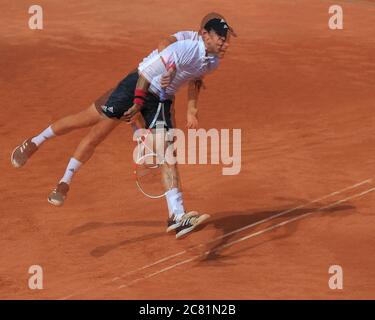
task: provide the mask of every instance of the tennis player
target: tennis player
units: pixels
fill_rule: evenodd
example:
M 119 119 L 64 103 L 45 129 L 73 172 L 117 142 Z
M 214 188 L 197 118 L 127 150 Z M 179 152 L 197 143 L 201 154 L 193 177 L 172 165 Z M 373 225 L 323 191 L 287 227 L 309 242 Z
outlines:
M 165 121 L 164 125 L 166 130 L 174 127 L 173 104 L 175 94 L 180 87 L 187 83 L 189 85 L 188 96 L 187 128 L 196 128 L 198 124 L 197 113 L 197 101 L 203 77 L 217 68 L 220 60 L 224 55 L 229 45 L 230 34 L 236 36 L 233 30 L 222 16 L 212 12 L 201 21 L 203 26 L 199 32 L 189 31 L 178 32 L 159 46 L 159 50 L 155 50 L 139 64 L 138 69 L 130 73 L 118 84 L 116 88 L 100 98 L 86 110 L 63 118 L 55 122 L 35 137 L 27 139 L 12 152 L 11 161 L 14 167 L 18 168 L 24 166 L 29 158 L 37 151 L 44 142 L 56 136 L 63 135 L 75 129 L 91 127 L 90 131 L 81 141 L 70 160 L 63 176 L 56 187 L 48 196 L 48 200 L 52 205 L 60 206 L 64 203 L 74 175 L 84 163 L 90 159 L 96 148 L 117 125 L 123 120 L 129 123 L 143 124 L 148 128 L 155 123 L 155 115 L 162 93 L 164 102 L 163 119 L 159 113 L 157 121 Z M 172 172 L 174 179 L 173 186 L 167 191 L 166 196 L 169 212 L 168 226 L 167 231 L 176 230 L 176 238 L 181 238 L 207 219 L 209 215 L 200 215 L 194 211 L 186 213 L 184 208 L 177 167 L 172 165 Z M 168 66 L 175 66 L 168 70 Z

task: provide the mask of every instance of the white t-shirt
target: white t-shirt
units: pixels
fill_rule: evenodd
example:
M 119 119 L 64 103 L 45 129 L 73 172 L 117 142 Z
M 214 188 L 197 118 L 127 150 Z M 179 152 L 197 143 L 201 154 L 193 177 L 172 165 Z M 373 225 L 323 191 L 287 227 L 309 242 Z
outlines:
M 139 64 L 138 70 L 150 83 L 150 91 L 160 96 L 162 89 L 160 83 L 161 76 L 167 71 L 166 66 L 173 64 L 176 66 L 176 74 L 169 85 L 166 89 L 166 98 L 173 96 L 181 86 L 192 80 L 196 80 L 213 71 L 218 67 L 219 60 L 216 56 L 210 55 L 206 55 L 206 51 L 203 39 L 196 32 L 190 31 L 184 31 L 174 35 L 178 41 L 172 44 L 159 53 L 156 49 Z M 193 39 L 185 39 L 185 37 L 192 37 Z M 198 40 L 193 40 L 195 37 Z

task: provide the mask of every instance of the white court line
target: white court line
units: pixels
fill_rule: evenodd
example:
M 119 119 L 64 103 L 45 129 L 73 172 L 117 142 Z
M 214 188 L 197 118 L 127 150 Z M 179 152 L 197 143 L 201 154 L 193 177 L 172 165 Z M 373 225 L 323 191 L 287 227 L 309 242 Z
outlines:
M 308 206 L 311 204 L 316 203 L 323 200 L 342 193 L 349 190 L 353 189 L 365 184 L 371 183 L 373 179 L 368 179 L 361 182 L 355 184 L 321 197 L 317 199 L 311 201 L 303 205 L 298 206 L 279 213 L 267 218 L 258 221 L 235 230 L 217 237 L 207 242 L 199 244 L 177 253 L 163 258 L 152 263 L 143 266 L 128 272 L 118 277 L 116 277 L 109 281 L 103 283 L 102 286 L 121 279 L 127 276 L 154 266 L 184 254 L 193 249 L 200 247 L 227 237 L 260 224 L 271 220 L 286 214 Z M 98 288 L 96 287 L 83 289 L 77 292 L 64 297 L 60 298 L 60 300 L 65 300 L 82 293 L 85 293 L 89 291 Z
M 175 264 L 169 266 L 151 274 L 136 279 L 126 284 L 119 286 L 118 289 L 122 289 L 142 280 L 147 279 L 162 273 L 175 268 L 179 266 L 190 262 L 208 254 L 233 245 L 246 240 L 262 234 L 277 228 L 301 219 L 320 211 L 333 207 L 337 205 L 362 196 L 368 193 L 375 191 L 375 188 L 372 188 L 365 191 L 335 202 L 329 205 L 318 208 L 313 210 L 313 211 L 271 226 L 267 228 L 230 242 L 217 248 L 213 251 L 209 250 L 202 254 L 192 258 L 181 261 Z
M 165 261 L 167 261 L 171 259 L 186 253 L 188 252 L 188 250 L 184 250 L 182 251 L 177 253 L 173 255 L 168 256 L 155 262 L 144 266 L 134 270 L 128 272 L 119 277 L 116 277 L 112 279 L 112 281 L 116 281 L 122 278 L 134 273 L 148 268 L 161 263 Z
M 184 260 L 168 267 L 162 269 L 158 271 L 140 278 L 138 278 L 124 285 L 122 285 L 118 287 L 119 289 L 122 288 L 127 287 L 135 283 L 152 277 L 160 273 L 167 271 L 183 264 L 185 264 L 197 259 L 200 256 L 197 256 L 192 258 Z

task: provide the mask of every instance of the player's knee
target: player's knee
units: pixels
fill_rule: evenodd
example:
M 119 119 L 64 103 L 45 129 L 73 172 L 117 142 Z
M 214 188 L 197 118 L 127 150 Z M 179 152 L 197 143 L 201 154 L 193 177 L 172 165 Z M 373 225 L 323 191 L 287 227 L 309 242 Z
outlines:
M 94 148 L 98 145 L 105 139 L 105 135 L 101 134 L 93 134 L 92 136 L 91 134 L 87 142 L 87 143 L 90 147 L 94 147 Z
M 99 136 L 90 132 L 82 141 L 82 145 L 84 149 L 95 149 L 98 144 L 100 144 L 103 139 Z
M 114 128 L 116 126 L 112 126 L 112 123 L 109 123 L 109 124 L 97 126 L 94 126 L 90 132 L 89 137 L 89 143 L 94 146 L 95 146 L 102 142 Z

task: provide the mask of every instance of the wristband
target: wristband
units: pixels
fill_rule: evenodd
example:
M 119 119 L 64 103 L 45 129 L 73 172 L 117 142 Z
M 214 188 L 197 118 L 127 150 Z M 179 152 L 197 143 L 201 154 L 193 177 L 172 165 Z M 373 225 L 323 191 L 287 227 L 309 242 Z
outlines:
M 147 92 L 141 89 L 135 89 L 135 96 L 133 102 L 135 104 L 140 105 L 138 106 L 143 107 L 146 95 L 147 95 Z
M 135 97 L 133 101 L 133 103 L 139 105 L 141 107 L 143 107 L 144 103 L 144 99 L 141 97 Z

